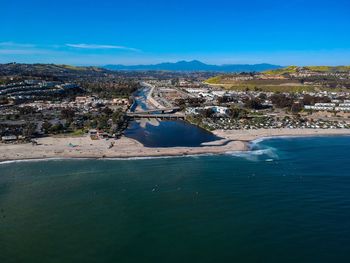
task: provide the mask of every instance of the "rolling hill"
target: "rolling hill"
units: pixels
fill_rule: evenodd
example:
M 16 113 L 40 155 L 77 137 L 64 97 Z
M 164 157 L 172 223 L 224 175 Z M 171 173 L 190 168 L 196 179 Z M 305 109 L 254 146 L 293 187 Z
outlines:
M 191 61 L 181 61 L 174 63 L 163 63 L 151 65 L 135 65 L 131 66 L 121 65 L 107 65 L 103 67 L 110 70 L 123 70 L 146 71 L 152 71 L 156 70 L 165 71 L 195 71 L 228 72 L 259 72 L 268 70 L 272 70 L 282 68 L 281 66 L 269 64 L 256 64 L 252 65 L 246 64 L 217 65 L 212 65 L 203 63 L 197 60 Z

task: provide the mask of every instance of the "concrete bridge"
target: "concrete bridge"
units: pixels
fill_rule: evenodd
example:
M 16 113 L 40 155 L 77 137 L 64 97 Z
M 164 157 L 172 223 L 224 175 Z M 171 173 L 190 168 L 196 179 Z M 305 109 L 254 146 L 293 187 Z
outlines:
M 127 113 L 126 116 L 133 119 L 140 119 L 144 118 L 149 119 L 160 119 L 164 120 L 177 119 L 185 119 L 185 114 L 152 114 L 140 112 L 135 112 L 131 113 Z
M 132 112 L 129 113 L 145 114 L 149 114 L 156 113 L 164 114 L 168 113 L 166 114 L 174 113 L 180 110 L 180 108 L 178 107 L 173 107 L 169 108 L 164 108 L 152 109 L 140 111 Z

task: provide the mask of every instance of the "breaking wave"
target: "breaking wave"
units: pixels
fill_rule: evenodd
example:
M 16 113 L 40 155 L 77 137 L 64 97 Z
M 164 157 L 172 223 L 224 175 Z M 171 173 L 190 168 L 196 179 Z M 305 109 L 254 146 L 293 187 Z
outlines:
M 236 157 L 243 158 L 250 161 L 267 161 L 272 162 L 270 161 L 278 160 L 279 158 L 278 150 L 276 148 L 259 144 L 263 141 L 267 139 L 260 139 L 255 141 L 254 141 L 249 144 L 249 149 L 248 151 L 236 152 L 228 152 L 225 154 Z
M 175 155 L 154 156 L 134 157 L 124 157 L 96 158 L 92 157 L 80 158 L 75 158 L 77 157 L 71 158 L 67 157 L 67 158 L 49 158 L 27 159 L 12 160 L 4 161 L 0 161 L 0 165 L 4 165 L 16 163 L 22 163 L 29 162 L 27 163 L 54 161 L 84 161 L 89 160 L 110 161 L 125 161 L 144 160 L 163 159 L 184 158 L 193 158 L 197 159 L 201 157 L 208 156 L 214 156 L 217 154 L 208 153 L 205 153 L 201 154 L 197 154 Z

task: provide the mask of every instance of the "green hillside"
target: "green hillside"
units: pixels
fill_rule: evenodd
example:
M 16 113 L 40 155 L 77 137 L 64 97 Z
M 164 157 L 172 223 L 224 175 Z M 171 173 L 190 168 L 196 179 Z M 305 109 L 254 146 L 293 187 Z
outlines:
M 350 66 L 310 66 L 300 67 L 294 66 L 290 66 L 281 69 L 271 70 L 263 72 L 264 74 L 271 75 L 281 75 L 289 73 L 294 73 L 302 71 L 309 71 L 323 73 L 335 73 L 340 72 L 338 73 L 350 72 Z

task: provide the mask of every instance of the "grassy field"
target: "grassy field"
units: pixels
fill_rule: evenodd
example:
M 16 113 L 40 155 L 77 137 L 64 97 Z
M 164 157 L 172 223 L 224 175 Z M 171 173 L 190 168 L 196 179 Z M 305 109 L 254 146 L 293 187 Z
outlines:
M 292 93 L 307 91 L 314 91 L 322 89 L 318 86 L 302 85 L 298 80 L 280 79 L 274 79 L 268 80 L 268 79 L 240 81 L 231 80 L 229 75 L 220 75 L 222 76 L 217 76 L 207 80 L 206 83 L 212 86 L 222 87 L 228 90 L 245 91 L 253 91 L 276 92 L 294 92 Z
M 61 64 L 63 65 L 47 64 L 33 64 L 34 69 L 38 71 L 57 70 L 65 70 L 84 71 L 102 71 L 102 69 L 95 67 L 84 67 L 67 65 Z
M 81 71 L 93 70 L 96 71 L 101 71 L 101 69 L 97 67 L 84 67 L 78 66 L 80 67 L 68 65 L 57 65 L 63 68 L 72 70 Z
M 296 66 L 289 66 L 289 67 L 273 70 L 265 71 L 264 74 L 269 75 L 282 75 L 288 73 L 295 73 L 298 67 Z
M 274 92 L 282 92 L 299 93 L 304 91 L 308 91 L 311 92 L 319 90 L 324 90 L 320 87 L 314 86 L 290 85 L 286 86 L 272 85 L 255 85 L 244 83 L 240 83 L 242 84 L 209 84 L 217 87 L 221 87 L 228 90 L 241 91 L 253 91 Z
M 350 66 L 334 66 L 336 67 L 329 66 L 304 66 L 306 67 L 302 67 L 302 69 L 321 73 L 330 72 L 328 73 L 345 72 L 349 72 L 350 70 Z M 271 75 L 282 75 L 288 73 L 296 73 L 296 72 L 299 67 L 295 66 L 291 66 L 284 68 L 280 69 L 265 71 L 264 74 Z
M 242 80 L 237 79 L 237 75 L 226 74 L 213 77 L 207 80 L 205 83 L 213 86 L 222 87 L 229 90 L 244 91 L 253 91 L 276 92 L 287 92 L 298 93 L 306 91 L 307 92 L 330 90 L 329 88 L 322 86 L 318 84 L 310 85 L 304 85 L 300 80 L 296 79 L 292 79 L 285 77 L 276 77 L 288 73 L 295 73 L 300 68 L 296 66 L 290 66 L 285 68 L 267 71 L 263 72 L 267 76 L 271 76 L 275 79 L 264 79 Z M 302 69 L 317 72 L 350 72 L 350 66 L 328 67 L 330 66 L 311 66 L 309 67 L 305 67 Z M 331 91 L 345 91 L 342 89 L 336 89 L 332 88 Z
M 285 79 L 257 79 L 241 81 L 237 81 L 232 78 L 231 79 L 231 75 L 221 75 L 209 79 L 205 82 L 208 84 L 238 84 L 259 85 L 275 85 L 296 86 L 300 86 L 304 85 L 299 81 L 297 80 Z
M 250 81 L 240 82 L 223 83 L 217 82 L 219 83 L 208 82 L 204 82 L 214 87 L 218 87 L 229 90 L 240 91 L 252 91 L 275 92 L 281 92 L 298 93 L 304 92 L 327 91 L 331 91 L 336 92 L 349 91 L 346 89 L 336 88 L 332 88 L 332 89 L 318 85 L 304 85 L 298 82 L 288 81 L 288 83 L 282 80 L 254 80 Z
M 350 70 L 350 66 L 338 66 L 334 67 L 326 66 L 309 66 L 304 68 L 318 72 L 349 72 Z
M 204 83 L 211 84 L 217 84 L 222 83 L 222 76 L 217 76 L 215 77 L 210 78 Z

